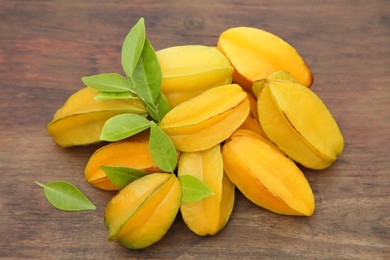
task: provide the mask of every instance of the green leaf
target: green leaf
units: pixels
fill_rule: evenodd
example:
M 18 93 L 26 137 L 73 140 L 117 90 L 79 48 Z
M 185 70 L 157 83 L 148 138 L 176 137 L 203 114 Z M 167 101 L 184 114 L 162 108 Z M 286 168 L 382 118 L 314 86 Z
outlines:
M 129 183 L 150 173 L 137 169 L 127 167 L 113 166 L 101 166 L 100 168 L 103 170 L 111 182 L 111 183 L 120 188 L 124 187 L 125 186 Z
M 181 175 L 177 178 L 179 178 L 181 184 L 182 194 L 182 201 L 188 203 L 199 201 L 210 196 L 215 194 L 206 184 L 197 178 L 191 175 Z
M 104 125 L 101 133 L 100 140 L 109 141 L 118 141 L 134 135 L 143 131 L 150 127 L 150 121 L 144 117 L 136 114 L 124 113 L 125 114 L 120 114 L 110 118 Z
M 94 100 L 100 101 L 104 100 L 123 99 L 138 99 L 139 97 L 132 93 L 128 91 L 126 92 L 102 92 L 98 94 L 94 97 Z
M 160 89 L 162 80 L 162 74 L 160 65 L 156 54 L 149 40 L 146 39 L 140 58 L 138 62 L 134 71 L 133 77 L 135 84 L 134 88 L 136 93 L 144 100 L 149 103 L 155 103 L 160 93 Z
M 146 103 L 144 102 L 145 107 L 148 113 L 152 118 L 154 121 L 159 122 L 161 121 L 163 117 L 161 115 L 159 110 L 158 109 L 156 104 L 152 103 Z
M 177 153 L 174 145 L 170 139 L 161 128 L 160 128 L 151 120 L 151 126 L 149 142 L 149 149 L 153 160 L 157 166 L 164 171 L 172 173 L 175 169 L 177 164 Z
M 66 211 L 94 210 L 96 209 L 96 206 L 76 187 L 70 183 L 63 181 L 54 181 L 45 185 L 38 182 L 34 182 L 44 189 L 44 193 L 47 199 L 52 205 L 58 209 Z
M 127 78 L 125 78 L 119 74 L 115 73 L 104 73 L 106 74 L 101 74 L 90 76 L 86 76 L 81 79 L 84 84 L 89 87 L 105 92 L 121 92 L 128 91 L 130 90 L 130 86 L 126 79 Z
M 145 103 L 146 108 L 149 114 L 156 122 L 160 122 L 165 115 L 169 112 L 170 108 L 169 102 L 168 101 L 165 95 L 160 91 L 160 93 L 157 99 L 156 103 Z
M 154 51 L 152 46 L 146 38 L 145 44 L 140 57 L 136 66 L 132 79 L 133 83 L 131 84 L 133 89 L 137 94 L 147 105 L 147 107 L 151 107 L 157 111 L 157 107 L 156 102 L 160 94 L 160 90 L 161 86 L 162 78 L 161 68 L 155 52 Z
M 127 35 L 122 46 L 121 61 L 123 69 L 127 76 L 132 77 L 137 64 L 143 50 L 146 37 L 146 33 L 145 29 L 144 18 L 140 18 L 138 22 L 135 24 Z
M 157 104 L 157 108 L 160 120 L 157 121 L 159 121 L 169 112 L 170 108 L 169 102 L 168 101 L 165 95 L 160 90 L 160 95 L 158 97 L 156 104 Z

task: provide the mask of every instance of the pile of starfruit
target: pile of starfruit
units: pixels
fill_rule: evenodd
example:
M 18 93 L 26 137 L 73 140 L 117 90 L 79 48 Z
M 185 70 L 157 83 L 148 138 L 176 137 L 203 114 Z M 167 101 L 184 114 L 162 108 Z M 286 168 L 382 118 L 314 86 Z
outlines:
M 90 157 L 85 170 L 85 179 L 92 185 L 101 189 L 118 191 L 107 205 L 104 222 L 108 230 L 109 240 L 115 240 L 129 248 L 145 248 L 160 240 L 168 230 L 179 211 L 188 229 L 201 236 L 216 234 L 226 225 L 233 210 L 235 194 L 235 187 L 251 201 L 260 207 L 279 214 L 302 216 L 312 216 L 315 206 L 314 195 L 302 169 L 306 168 L 319 170 L 329 167 L 343 150 L 343 137 L 336 122 L 323 102 L 310 88 L 313 78 L 310 69 L 295 49 L 285 41 L 270 33 L 256 28 L 242 27 L 228 29 L 219 36 L 218 44 L 214 47 L 195 45 L 177 46 L 155 51 L 146 37 L 144 21 L 142 17 L 128 34 L 122 47 L 122 64 L 124 76 L 118 73 L 106 73 L 81 78 L 86 86 L 71 96 L 55 114 L 53 120 L 48 125 L 48 131 L 58 145 L 65 147 L 108 141 Z

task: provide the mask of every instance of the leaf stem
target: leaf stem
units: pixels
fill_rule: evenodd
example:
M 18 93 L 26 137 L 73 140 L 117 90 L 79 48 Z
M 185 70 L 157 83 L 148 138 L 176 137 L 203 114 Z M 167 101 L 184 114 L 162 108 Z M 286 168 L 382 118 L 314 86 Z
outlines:
M 35 185 L 36 184 L 41 187 L 44 188 L 47 186 L 39 182 L 35 181 Z

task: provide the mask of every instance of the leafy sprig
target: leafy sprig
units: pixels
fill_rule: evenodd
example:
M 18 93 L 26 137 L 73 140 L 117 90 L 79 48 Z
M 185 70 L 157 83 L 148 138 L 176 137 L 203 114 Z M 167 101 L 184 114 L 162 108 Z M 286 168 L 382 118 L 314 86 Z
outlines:
M 99 100 L 104 99 L 140 98 L 144 103 L 147 110 L 152 119 L 156 122 L 160 122 L 163 117 L 169 110 L 169 105 L 167 100 L 164 96 L 160 89 L 162 80 L 161 68 L 156 54 L 150 42 L 146 37 L 146 33 L 144 19 L 141 17 L 127 35 L 122 46 L 121 57 L 121 62 L 125 77 L 117 73 L 107 73 L 83 77 L 82 80 L 85 85 L 98 90 L 102 92 L 95 99 Z
M 165 133 L 155 122 L 159 122 L 169 110 L 169 105 L 165 96 L 161 91 L 162 74 L 160 65 L 152 45 L 146 36 L 146 32 L 143 18 L 141 18 L 131 30 L 126 37 L 122 47 L 121 58 L 122 68 L 126 75 L 126 83 L 123 77 L 112 74 L 107 74 L 103 79 L 96 76 L 92 79 L 99 79 L 88 85 L 106 93 L 112 92 L 113 86 L 115 86 L 116 94 L 123 93 L 121 90 L 137 95 L 143 101 L 148 112 L 153 120 L 150 121 L 141 116 L 132 114 L 124 114 L 115 116 L 111 118 L 104 124 L 100 139 L 106 141 L 118 141 L 132 136 L 140 132 L 150 128 L 149 149 L 153 160 L 158 168 L 162 170 L 173 174 L 176 168 L 178 162 L 176 149 L 169 137 Z M 192 202 L 205 198 L 213 194 L 210 188 L 204 183 L 195 177 L 187 175 L 183 175 L 178 179 L 182 182 L 183 201 Z M 118 186 L 122 187 L 126 184 L 134 180 L 136 176 L 128 177 L 127 173 L 133 173 L 138 171 L 135 169 L 123 167 L 114 169 L 112 168 L 103 168 L 111 182 Z M 109 77 L 113 77 L 115 82 L 106 81 Z M 87 79 L 82 81 L 89 83 L 92 81 Z M 142 178 L 142 174 L 137 176 Z M 106 85 L 103 89 L 102 85 Z
M 127 113 L 118 115 L 111 118 L 104 124 L 100 139 L 106 141 L 118 141 L 132 136 L 150 128 L 149 148 L 153 160 L 160 169 L 173 174 L 178 163 L 177 152 L 173 143 L 163 130 L 159 128 L 158 124 L 170 109 L 169 104 L 165 96 L 161 91 L 162 74 L 160 65 L 156 54 L 146 34 L 144 19 L 140 18 L 127 35 L 122 46 L 121 57 L 121 62 L 125 77 L 118 73 L 105 73 L 82 77 L 82 82 L 87 86 L 95 89 L 100 92 L 93 98 L 97 101 L 111 99 L 138 99 L 142 100 L 152 121 L 139 115 Z M 47 200 L 56 208 L 69 211 L 86 210 L 96 209 L 95 205 L 78 189 L 74 185 L 64 181 L 57 181 L 46 184 L 35 182 L 43 188 Z M 183 202 L 193 202 L 204 198 L 213 194 L 212 190 L 200 180 L 192 176 L 184 175 L 179 178 L 182 186 Z M 148 173 L 140 170 L 126 167 L 102 166 L 103 170 L 113 184 L 121 188 L 134 180 L 142 177 Z

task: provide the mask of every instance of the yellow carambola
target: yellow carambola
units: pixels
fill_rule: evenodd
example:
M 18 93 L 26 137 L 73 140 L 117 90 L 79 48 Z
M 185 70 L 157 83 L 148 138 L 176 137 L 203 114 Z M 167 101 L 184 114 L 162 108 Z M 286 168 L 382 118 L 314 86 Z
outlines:
M 246 94 L 238 84 L 230 84 L 210 89 L 195 97 L 177 106 L 167 113 L 158 126 L 171 138 L 177 150 L 187 152 L 199 151 L 208 149 L 226 140 L 246 119 L 250 111 L 250 106 Z
M 207 185 L 215 194 L 196 202 L 182 202 L 180 209 L 183 219 L 187 226 L 195 233 L 202 236 L 209 235 L 213 235 L 220 231 L 227 223 L 233 209 L 234 203 L 234 186 L 223 172 L 223 163 L 220 144 L 209 149 L 198 152 L 181 153 L 178 169 L 178 176 L 185 175 L 190 175 L 196 177 Z
M 57 144 L 63 147 L 92 144 L 100 141 L 100 136 L 104 123 L 113 116 L 124 113 L 132 113 L 146 116 L 147 113 L 143 103 L 138 99 L 114 100 L 106 100 L 98 101 L 93 98 L 100 92 L 87 86 L 70 96 L 63 106 L 57 110 L 51 122 L 48 124 L 47 129 L 49 133 Z
M 267 139 L 251 131 L 241 129 L 236 131 L 228 141 L 224 145 L 222 151 L 224 165 L 224 169 L 232 183 L 250 200 L 257 205 L 276 213 L 290 215 L 310 216 L 313 214 L 315 205 L 314 196 L 309 184 L 301 171 L 292 160 L 287 157 L 273 144 Z
M 105 190 L 118 190 L 120 188 L 111 183 L 111 182 L 104 171 L 100 166 L 114 166 L 127 167 L 140 170 L 151 173 L 164 172 L 156 166 L 150 154 L 148 132 L 144 132 L 121 141 L 108 144 L 100 148 L 93 153 L 88 162 L 85 169 L 85 177 L 88 183 L 98 188 Z
M 294 81 L 288 80 L 270 79 L 265 81 L 258 94 L 258 110 L 260 123 L 267 137 L 291 158 L 297 162 L 308 168 L 315 169 L 323 169 L 330 166 L 337 158 L 338 155 L 342 152 L 344 143 L 343 137 L 337 124 L 333 117 L 325 105 L 317 95 L 310 89 Z
M 218 49 L 227 56 L 235 70 L 233 76 L 233 81 L 239 84 L 245 89 L 249 91 L 255 81 L 266 78 L 273 72 L 281 70 L 287 71 L 295 77 L 299 82 L 307 87 L 311 85 L 313 81 L 313 77 L 310 69 L 293 46 L 292 46 L 279 37 L 273 34 L 257 28 L 245 27 L 235 27 L 222 32 L 218 41 Z
M 165 234 L 173 222 L 179 210 L 181 199 L 181 189 L 179 180 L 174 174 L 162 173 L 154 173 L 145 176 L 132 182 L 123 188 L 108 204 L 105 211 L 105 224 L 108 229 L 108 237 L 110 241 L 116 240 L 125 247 L 135 249 L 139 249 L 147 247 L 159 241 Z
M 214 47 L 198 45 L 185 45 L 183 46 L 176 46 L 163 49 L 156 52 L 158 58 L 160 63 L 163 77 L 161 89 L 167 98 L 169 103 L 172 108 L 185 101 L 200 94 L 205 91 L 214 87 L 231 83 L 232 79 L 233 68 L 227 58 Z

